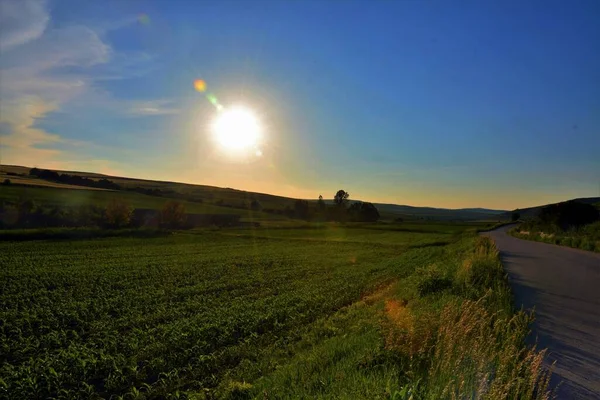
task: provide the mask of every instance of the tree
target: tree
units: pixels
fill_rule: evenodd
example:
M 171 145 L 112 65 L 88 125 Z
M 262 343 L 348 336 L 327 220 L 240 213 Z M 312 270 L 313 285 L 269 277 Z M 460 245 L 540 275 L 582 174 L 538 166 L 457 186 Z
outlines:
M 3 185 L 9 185 L 11 184 L 11 180 L 7 178 L 5 180 L 4 178 Z
M 253 199 L 250 204 L 250 206 L 251 210 L 255 211 L 259 211 L 263 208 L 262 207 L 258 200 L 254 199 Z
M 309 215 L 309 204 L 307 200 L 296 200 L 294 204 L 294 213 L 297 218 L 302 219 L 308 219 Z
M 563 230 L 566 230 L 572 227 L 577 227 L 595 222 L 600 219 L 600 212 L 592 205 L 571 200 L 566 202 L 550 205 L 543 207 L 540 213 L 539 218 L 543 226 L 550 227 L 556 227 Z
M 186 216 L 185 207 L 182 203 L 175 201 L 167 201 L 164 205 L 161 211 L 160 218 L 160 226 L 167 228 L 182 228 L 186 221 Z
M 348 201 L 349 195 L 349 193 L 344 191 L 344 190 L 339 189 L 341 190 L 338 190 L 333 199 L 335 204 L 340 207 L 345 206 Z
M 317 206 L 320 211 L 322 211 L 326 208 L 326 204 L 325 203 L 322 195 L 319 195 L 318 199 Z
M 106 224 L 110 227 L 119 228 L 129 225 L 131 218 L 132 214 L 132 210 L 128 203 L 121 199 L 113 198 L 107 206 L 105 210 L 105 220 Z
M 348 211 L 352 219 L 356 221 L 365 222 L 376 222 L 380 217 L 379 213 L 375 206 L 371 203 L 365 202 L 354 202 L 350 207 Z
M 513 212 L 511 215 L 511 220 L 514 222 L 518 221 L 520 218 L 520 213 L 516 212 Z
M 28 199 L 19 199 L 17 206 L 18 213 L 17 222 L 19 226 L 24 226 L 31 222 L 32 216 L 36 207 L 35 201 Z

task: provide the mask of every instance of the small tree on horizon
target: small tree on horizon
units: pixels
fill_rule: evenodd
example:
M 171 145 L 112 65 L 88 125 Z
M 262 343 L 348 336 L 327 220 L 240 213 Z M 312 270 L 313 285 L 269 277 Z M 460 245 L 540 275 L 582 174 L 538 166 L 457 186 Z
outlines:
M 336 193 L 333 199 L 335 204 L 340 207 L 345 206 L 348 201 L 349 197 L 349 193 L 341 189 L 336 192 Z
M 319 210 L 323 211 L 326 207 L 326 205 L 325 203 L 322 195 L 319 195 L 317 205 Z

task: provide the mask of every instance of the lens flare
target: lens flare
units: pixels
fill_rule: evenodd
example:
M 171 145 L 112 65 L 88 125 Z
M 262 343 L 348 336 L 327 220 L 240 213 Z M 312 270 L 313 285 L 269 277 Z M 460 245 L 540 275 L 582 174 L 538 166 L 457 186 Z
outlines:
M 138 16 L 138 21 L 142 24 L 147 25 L 150 23 L 150 19 L 148 15 L 144 13 L 143 13 Z
M 194 81 L 194 88 L 199 92 L 204 92 L 206 89 L 206 83 L 204 80 L 198 79 Z

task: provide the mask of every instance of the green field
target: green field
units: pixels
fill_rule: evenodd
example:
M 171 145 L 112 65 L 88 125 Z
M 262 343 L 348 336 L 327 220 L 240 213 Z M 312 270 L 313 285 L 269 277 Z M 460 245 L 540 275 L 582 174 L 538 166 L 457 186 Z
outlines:
M 455 374 L 439 367 L 457 357 L 434 353 L 434 349 L 454 340 L 443 335 L 439 320 L 447 317 L 450 327 L 458 316 L 477 313 L 461 311 L 460 305 L 494 311 L 492 326 L 483 313 L 478 321 L 482 327 L 511 325 L 510 330 L 466 335 L 460 342 L 495 341 L 509 352 L 503 361 L 500 353 L 466 355 L 482 359 L 483 369 L 500 362 L 517 366 L 524 362 L 519 354 L 527 328 L 527 316 L 512 317 L 509 293 L 501 278 L 503 270 L 492 254 L 485 280 L 469 278 L 481 263 L 473 226 L 432 225 L 412 232 L 396 226 L 342 226 L 334 224 L 319 227 L 201 230 L 153 238 L 105 238 L 75 241 L 0 242 L 0 346 L 3 361 L 0 373 L 0 397 L 18 399 L 57 397 L 70 398 L 166 398 L 405 398 L 406 392 L 432 399 L 461 379 L 464 385 L 457 393 L 471 390 L 481 370 L 466 364 Z M 527 368 L 515 368 L 519 376 L 495 376 L 489 387 L 498 380 L 509 393 L 524 394 L 508 384 L 522 377 L 536 384 Z
M 116 198 L 126 201 L 132 208 L 153 209 L 161 209 L 170 198 L 147 195 L 135 192 L 87 189 L 73 189 L 11 185 L 0 187 L 0 200 L 13 203 L 23 199 L 32 200 L 37 203 L 52 206 L 65 206 L 94 205 L 105 207 L 111 200 Z M 281 216 L 246 209 L 223 207 L 211 204 L 185 201 L 180 200 L 188 213 L 209 214 L 231 214 L 240 215 L 244 218 L 274 220 L 282 219 Z
M 240 214 L 247 210 L 228 207 L 220 207 L 213 204 L 218 201 L 237 207 L 243 203 L 247 204 L 253 199 L 257 199 L 263 208 L 282 209 L 288 206 L 293 208 L 295 199 L 273 195 L 249 192 L 227 188 L 172 182 L 145 180 L 141 179 L 108 176 L 100 174 L 80 172 L 68 172 L 68 173 L 96 180 L 107 178 L 119 185 L 124 189 L 153 189 L 170 192 L 174 194 L 203 200 L 204 204 L 212 204 L 205 208 L 199 207 L 198 203 L 190 202 L 192 212 L 203 213 L 225 213 L 223 209 L 231 213 Z M 153 200 L 154 196 L 147 196 L 126 190 L 101 194 L 91 193 L 74 193 L 70 190 L 59 190 L 67 188 L 73 188 L 73 186 L 44 180 L 29 175 L 30 168 L 17 166 L 0 165 L 0 180 L 9 179 L 20 185 L 12 188 L 4 194 L 0 194 L 0 199 L 13 200 L 19 197 L 31 198 L 40 201 L 52 201 L 54 205 L 65 205 L 65 198 L 68 198 L 68 204 L 79 204 L 88 198 L 99 205 L 105 205 L 107 199 L 118 193 L 134 203 L 136 208 L 161 208 L 156 203 L 162 199 Z M 90 188 L 80 187 L 74 190 L 95 191 Z M 6 175 L 7 173 L 19 174 L 15 176 Z M 316 199 L 319 194 L 314 194 Z M 4 191 L 5 187 L 0 191 Z

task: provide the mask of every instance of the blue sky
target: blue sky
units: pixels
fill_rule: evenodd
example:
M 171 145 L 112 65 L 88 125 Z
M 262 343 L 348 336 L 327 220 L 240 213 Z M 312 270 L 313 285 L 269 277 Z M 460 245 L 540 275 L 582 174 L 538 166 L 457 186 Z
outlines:
M 483 2 L 477 1 L 157 1 L 74 1 L 2 0 L 0 18 L 1 163 L 100 172 L 136 177 L 215 185 L 305 198 L 328 197 L 342 187 L 354 198 L 372 201 L 457 208 L 462 207 L 517 208 L 577 197 L 600 196 L 600 3 L 596 1 Z M 232 157 L 216 149 L 208 131 L 217 110 L 192 86 L 195 79 L 203 79 L 222 105 L 243 104 L 256 112 L 265 128 L 263 157 Z

